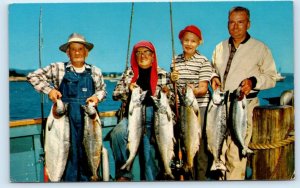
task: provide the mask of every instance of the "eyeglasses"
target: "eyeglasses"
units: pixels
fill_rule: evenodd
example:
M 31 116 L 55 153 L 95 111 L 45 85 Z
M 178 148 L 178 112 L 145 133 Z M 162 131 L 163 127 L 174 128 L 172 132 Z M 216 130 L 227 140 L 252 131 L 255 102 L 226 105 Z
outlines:
M 134 54 L 137 56 L 141 56 L 142 54 L 146 56 L 150 56 L 152 53 L 152 51 L 148 50 L 144 50 L 146 51 L 138 51 Z

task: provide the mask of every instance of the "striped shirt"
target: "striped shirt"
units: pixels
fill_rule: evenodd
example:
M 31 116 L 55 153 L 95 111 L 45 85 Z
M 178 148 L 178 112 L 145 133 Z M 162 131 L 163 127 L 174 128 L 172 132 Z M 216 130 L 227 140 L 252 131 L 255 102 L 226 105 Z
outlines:
M 50 91 L 54 88 L 58 90 L 61 83 L 65 74 L 65 66 L 63 62 L 55 62 L 57 63 L 52 63 L 44 68 L 41 68 L 35 71 L 28 74 L 27 79 L 30 84 L 39 92 L 42 92 L 48 95 Z M 94 96 L 95 94 L 99 100 L 100 101 L 104 100 L 106 97 L 106 85 L 104 82 L 102 73 L 100 69 L 92 65 L 86 64 L 84 64 L 85 68 L 90 68 L 92 73 L 91 75 L 94 82 L 95 92 Z M 70 70 L 74 72 L 76 72 L 75 71 L 71 63 L 72 62 L 68 62 L 66 66 L 67 67 L 71 67 Z
M 210 82 L 211 77 L 212 73 L 212 68 L 211 64 L 206 57 L 202 55 L 197 51 L 196 52 L 190 59 L 185 59 L 183 54 L 178 55 L 175 59 L 175 68 L 179 73 L 179 80 L 177 81 L 178 87 L 177 85 L 178 89 L 179 89 L 185 86 L 185 84 L 190 83 L 194 84 L 195 87 L 198 87 L 199 83 L 199 81 L 206 81 Z M 204 96 L 198 97 L 197 98 L 197 102 L 198 100 L 199 107 L 205 107 L 209 104 L 210 96 L 209 91 L 207 91 L 207 92 Z M 172 62 L 171 67 L 171 71 L 173 71 L 174 66 Z

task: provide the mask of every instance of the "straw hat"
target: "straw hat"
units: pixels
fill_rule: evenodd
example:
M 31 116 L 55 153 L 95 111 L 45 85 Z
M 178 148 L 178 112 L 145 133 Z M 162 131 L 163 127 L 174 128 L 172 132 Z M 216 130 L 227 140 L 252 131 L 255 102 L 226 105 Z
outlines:
M 71 43 L 75 42 L 76 43 L 80 43 L 84 45 L 85 45 L 86 48 L 90 51 L 94 46 L 93 44 L 86 41 L 84 37 L 84 36 L 81 35 L 77 33 L 72 33 L 69 37 L 68 42 L 60 46 L 59 49 L 64 52 L 66 52 L 70 44 Z

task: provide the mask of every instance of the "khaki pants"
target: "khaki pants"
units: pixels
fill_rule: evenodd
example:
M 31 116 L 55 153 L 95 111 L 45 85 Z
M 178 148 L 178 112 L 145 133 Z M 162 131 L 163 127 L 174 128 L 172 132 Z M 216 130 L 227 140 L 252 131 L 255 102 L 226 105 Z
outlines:
M 226 171 L 221 178 L 223 180 L 244 180 L 245 178 L 247 159 L 246 157 L 240 158 L 239 152 L 239 148 L 234 142 L 232 139 L 230 133 L 225 140 L 222 148 L 222 152 L 221 159 L 224 163 L 227 169 Z M 248 100 L 247 113 L 248 122 L 247 123 L 247 129 L 245 141 L 245 143 L 247 146 L 250 142 L 252 134 L 252 127 L 253 119 L 252 121 L 253 114 L 253 110 L 257 105 L 258 107 L 259 103 L 258 98 L 255 98 L 251 100 Z M 227 105 L 230 106 L 230 104 Z

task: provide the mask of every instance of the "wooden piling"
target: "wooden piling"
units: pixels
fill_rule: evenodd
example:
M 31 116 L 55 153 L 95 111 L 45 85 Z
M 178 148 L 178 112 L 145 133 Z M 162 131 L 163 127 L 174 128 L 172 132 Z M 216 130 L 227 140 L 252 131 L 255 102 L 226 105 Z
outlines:
M 254 155 L 251 156 L 249 161 L 252 168 L 252 180 L 287 180 L 292 179 L 295 171 L 295 161 L 294 142 L 295 138 L 294 129 L 294 107 L 285 105 L 287 106 L 260 106 L 255 108 L 253 112 L 253 131 L 251 143 L 250 142 L 249 147 L 254 151 Z

